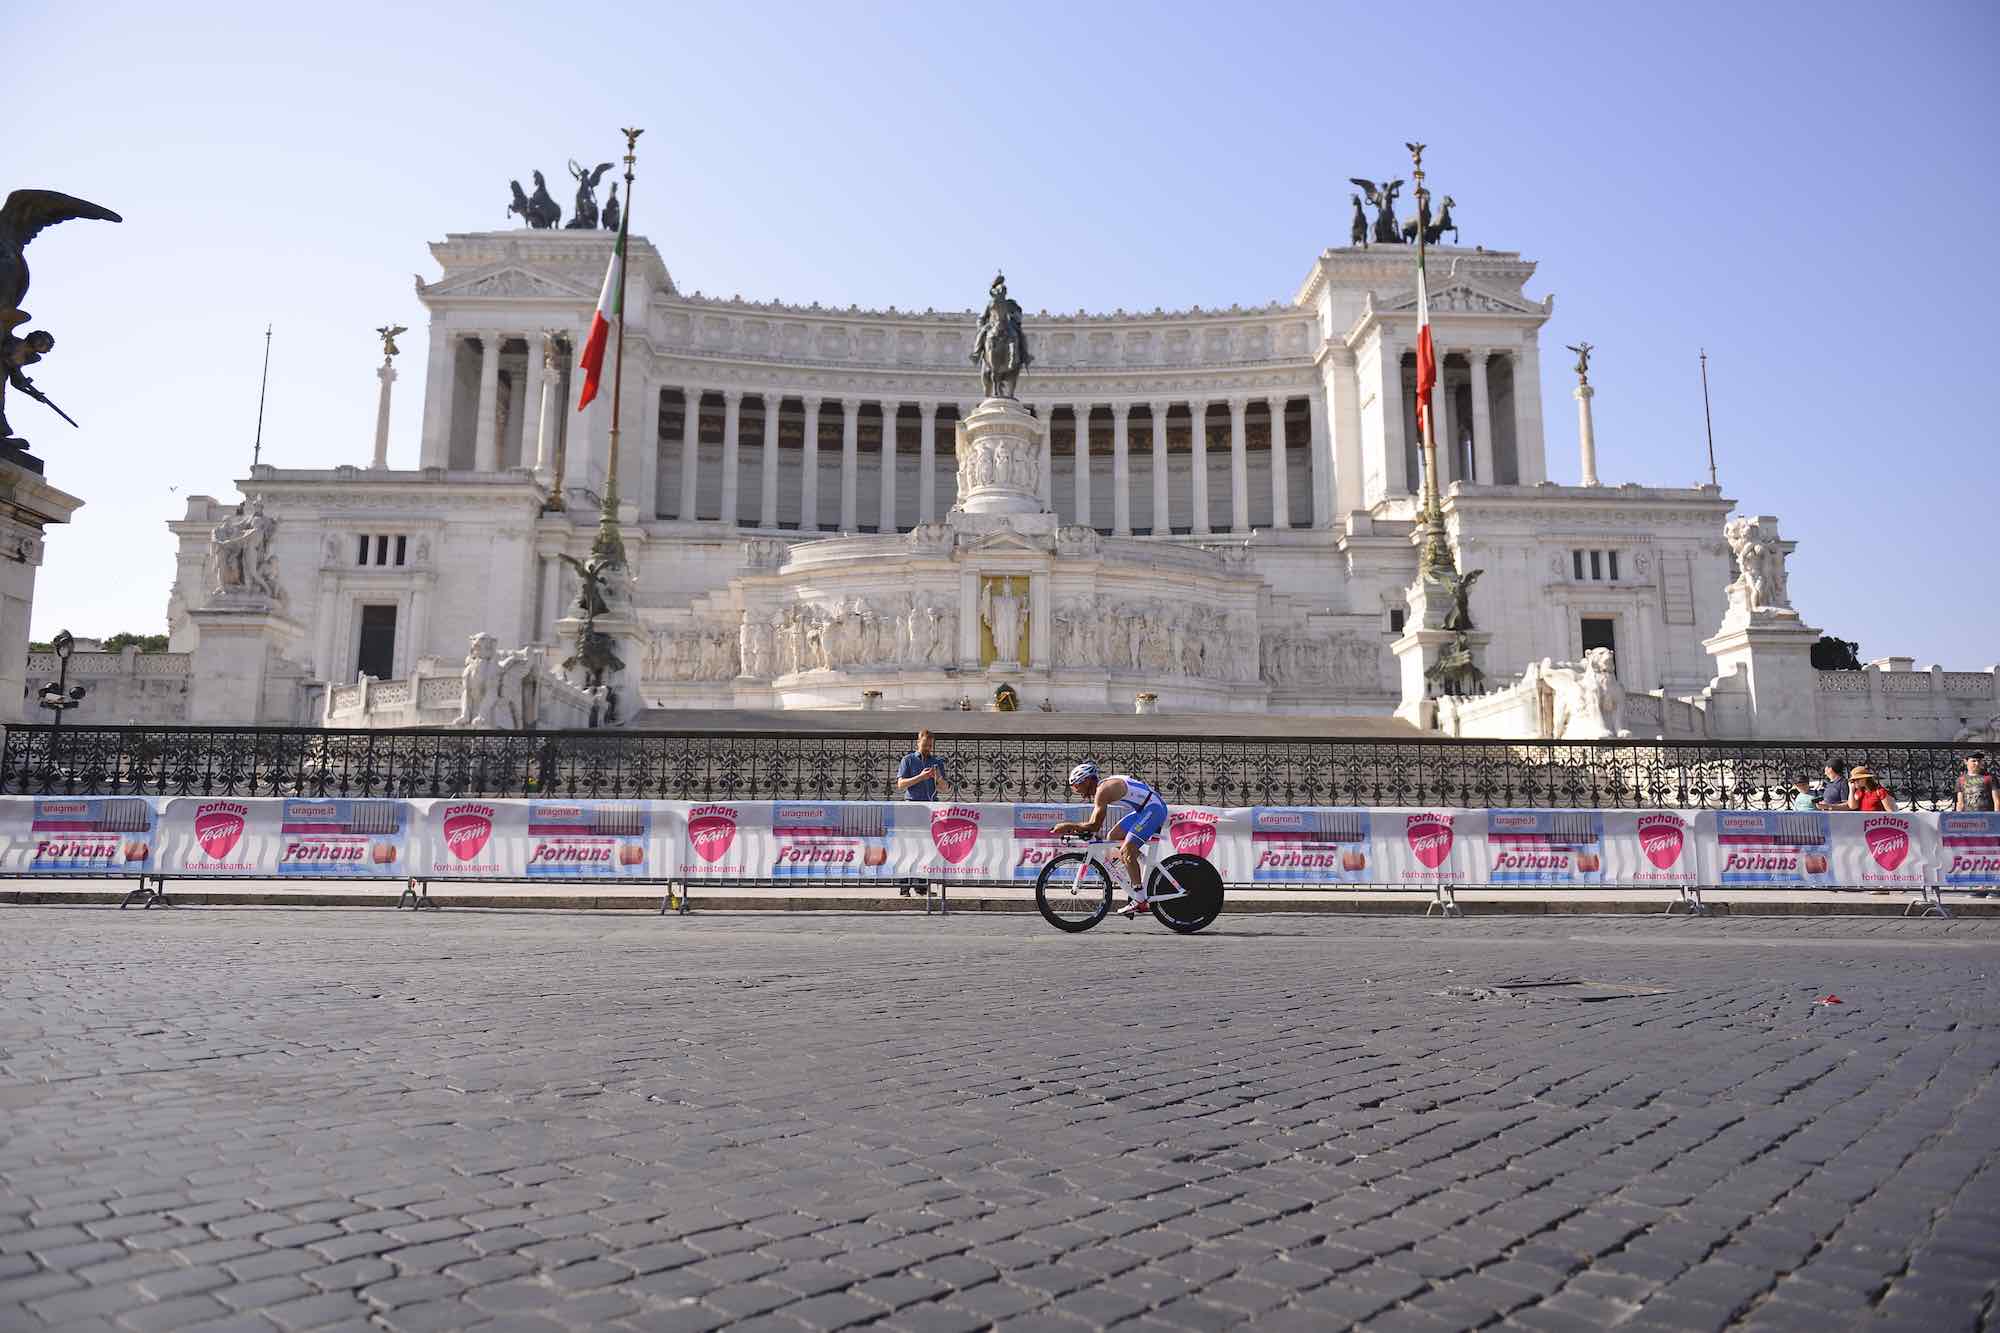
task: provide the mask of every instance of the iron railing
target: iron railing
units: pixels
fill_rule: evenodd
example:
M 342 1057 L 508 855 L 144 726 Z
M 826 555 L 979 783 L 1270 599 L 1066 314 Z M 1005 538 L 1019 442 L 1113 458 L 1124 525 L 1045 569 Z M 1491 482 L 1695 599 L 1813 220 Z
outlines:
M 0 750 L 0 794 L 81 795 L 524 797 L 663 799 L 880 799 L 888 795 L 908 738 L 877 733 L 737 731 L 501 733 L 491 732 L 23 725 L 7 728 Z M 1183 735 L 1070 738 L 1038 735 L 943 739 L 937 749 L 957 790 L 940 794 L 967 801 L 1061 800 L 1069 765 L 1088 754 L 1108 771 L 1140 773 L 1176 804 L 1764 809 L 1790 804 L 1794 776 L 1817 776 L 1829 754 L 1868 764 L 1904 808 L 1949 808 L 1967 747 L 1938 743 L 1600 742 L 1278 739 Z

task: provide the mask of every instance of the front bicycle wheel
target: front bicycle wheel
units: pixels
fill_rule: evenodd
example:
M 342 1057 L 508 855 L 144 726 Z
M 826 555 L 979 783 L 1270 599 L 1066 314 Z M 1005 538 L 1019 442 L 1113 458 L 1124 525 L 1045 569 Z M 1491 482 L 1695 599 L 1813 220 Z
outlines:
M 1183 853 L 1167 857 L 1149 877 L 1148 896 L 1174 894 L 1176 882 L 1185 892 L 1172 897 L 1155 897 L 1149 908 L 1157 921 L 1176 933 L 1191 934 L 1202 930 L 1219 916 L 1223 907 L 1223 883 L 1219 873 L 1205 858 Z
M 1041 915 L 1059 930 L 1071 933 L 1086 931 L 1100 922 L 1110 910 L 1112 892 L 1111 880 L 1103 865 L 1084 852 L 1077 851 L 1058 854 L 1041 871 L 1036 883 L 1036 902 Z

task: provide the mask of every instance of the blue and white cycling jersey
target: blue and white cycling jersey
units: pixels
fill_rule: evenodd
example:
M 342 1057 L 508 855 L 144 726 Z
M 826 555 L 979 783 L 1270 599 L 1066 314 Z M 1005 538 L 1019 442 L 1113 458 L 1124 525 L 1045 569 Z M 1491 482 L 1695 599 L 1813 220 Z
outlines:
M 1112 812 L 1123 811 L 1114 825 L 1114 833 L 1120 838 L 1131 838 L 1142 844 L 1157 836 L 1165 825 L 1169 812 L 1166 803 L 1148 783 L 1129 775 L 1114 775 L 1126 784 L 1126 794 L 1109 805 Z

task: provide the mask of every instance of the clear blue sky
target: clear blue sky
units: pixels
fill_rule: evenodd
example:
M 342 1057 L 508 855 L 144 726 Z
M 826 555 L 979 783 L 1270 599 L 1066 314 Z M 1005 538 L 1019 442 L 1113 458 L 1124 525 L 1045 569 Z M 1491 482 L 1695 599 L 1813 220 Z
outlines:
M 2000 661 L 2000 483 L 1995 477 L 2000 353 L 1992 345 L 2000 13 L 1996 5 L 1279 5 L 899 5 L 537 6 L 12 4 L 0 19 L 13 121 L 2 185 L 62 188 L 122 211 L 126 224 L 65 223 L 35 242 L 29 308 L 60 340 L 37 382 L 85 424 L 74 432 L 26 400 L 14 410 L 59 484 L 88 503 L 49 543 L 33 633 L 160 630 L 170 581 L 169 519 L 192 491 L 228 497 L 249 459 L 264 325 L 276 324 L 264 458 L 280 465 L 366 464 L 372 442 L 380 323 L 409 323 L 391 461 L 415 465 L 424 356 L 411 272 L 436 276 L 424 244 L 448 232 L 506 226 L 507 179 L 615 156 L 618 125 L 644 125 L 637 220 L 685 289 L 841 305 L 960 308 L 976 303 L 996 263 L 1029 309 L 1169 308 L 1289 298 L 1319 249 L 1347 238 L 1349 177 L 1402 174 L 1406 138 L 1427 141 L 1432 185 L 1457 197 L 1465 242 L 1522 251 L 1542 264 L 1530 292 L 1558 297 L 1542 360 L 1552 474 L 1577 479 L 1566 343 L 1593 341 L 1600 468 L 1605 480 L 1688 485 L 1706 477 L 1697 348 L 1708 347 L 1721 481 L 1745 512 L 1774 512 L 1799 545 L 1791 588 L 1808 621 L 1885 654 L 1971 669 Z

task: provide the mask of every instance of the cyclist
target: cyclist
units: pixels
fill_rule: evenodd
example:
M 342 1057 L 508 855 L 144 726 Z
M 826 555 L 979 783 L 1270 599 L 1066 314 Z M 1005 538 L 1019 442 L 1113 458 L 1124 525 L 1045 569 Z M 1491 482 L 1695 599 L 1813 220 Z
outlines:
M 1101 776 L 1097 764 L 1087 759 L 1074 766 L 1067 777 L 1070 789 L 1092 803 L 1092 812 L 1086 821 L 1057 823 L 1051 830 L 1056 836 L 1087 836 L 1096 832 L 1116 810 L 1114 834 L 1119 840 L 1118 854 L 1128 872 L 1129 900 L 1118 909 L 1121 915 L 1133 917 L 1148 906 L 1140 867 L 1139 848 L 1159 834 L 1166 824 L 1169 812 L 1166 803 L 1148 783 L 1129 775 Z

